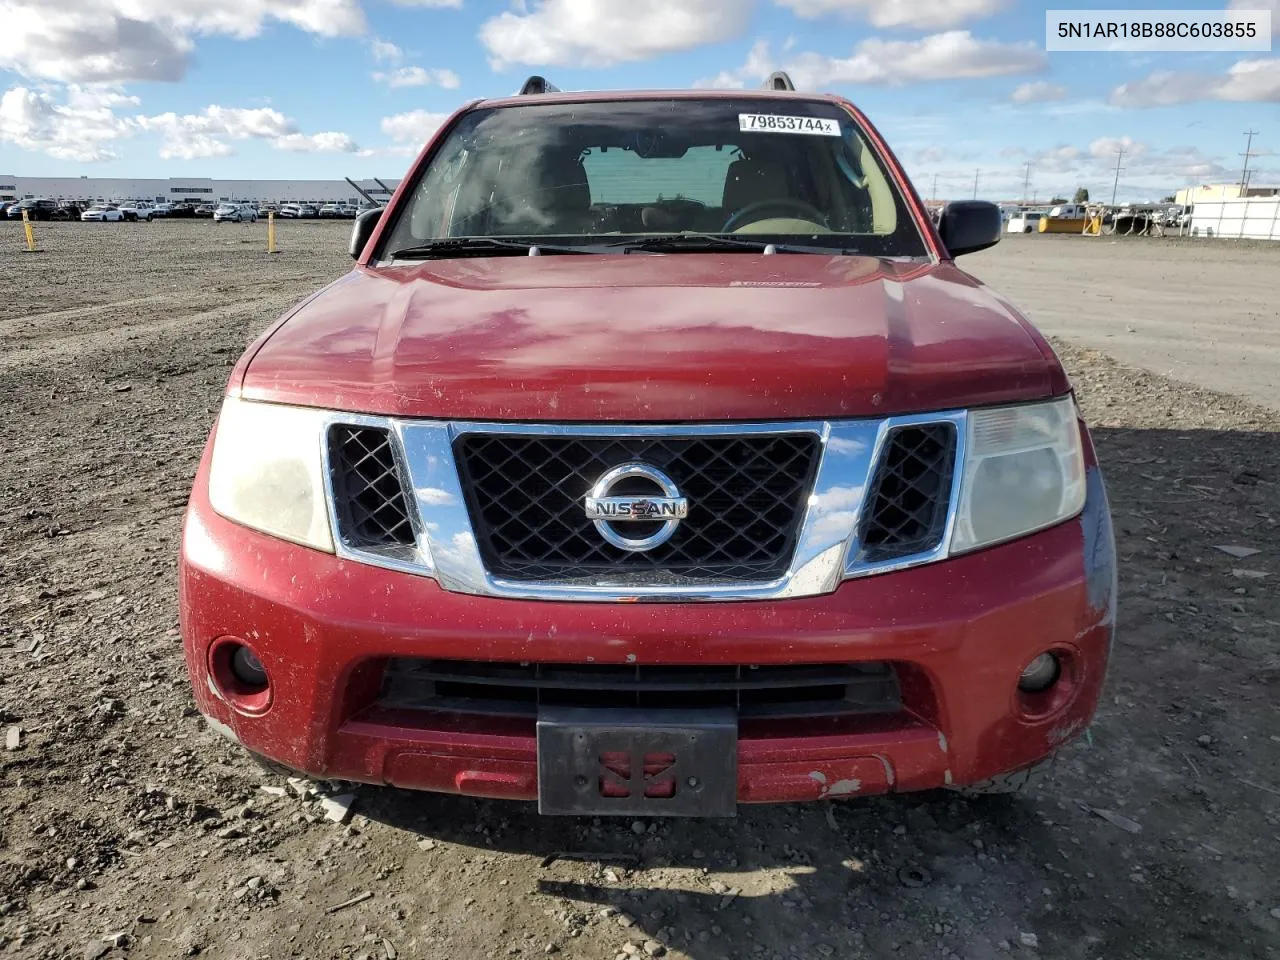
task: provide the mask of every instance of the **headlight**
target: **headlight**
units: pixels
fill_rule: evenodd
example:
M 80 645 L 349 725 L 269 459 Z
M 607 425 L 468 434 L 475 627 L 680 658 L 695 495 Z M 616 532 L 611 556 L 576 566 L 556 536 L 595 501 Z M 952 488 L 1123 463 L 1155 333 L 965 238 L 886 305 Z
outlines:
M 1082 447 L 1073 399 L 1068 397 L 1053 402 L 1005 408 L 970 411 L 959 507 L 951 552 L 958 553 L 1001 542 L 1056 524 L 1081 511 L 1086 496 Z
M 209 478 L 209 495 L 212 508 L 226 518 L 272 535 L 329 552 L 334 550 L 326 503 L 322 451 L 324 422 L 328 415 L 327 411 L 252 402 L 229 398 L 224 403 L 216 429 Z

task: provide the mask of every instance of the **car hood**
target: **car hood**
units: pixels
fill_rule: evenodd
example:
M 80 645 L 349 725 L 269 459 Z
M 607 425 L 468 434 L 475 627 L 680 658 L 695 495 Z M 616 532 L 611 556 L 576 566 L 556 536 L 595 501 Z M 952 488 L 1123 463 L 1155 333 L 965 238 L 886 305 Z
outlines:
M 1005 302 L 953 265 L 822 255 L 681 254 L 467 258 L 385 268 L 358 268 L 300 306 L 251 346 L 231 379 L 247 398 L 389 415 L 481 420 L 640 421 L 757 420 L 871 416 L 1035 399 L 1066 391 L 1066 379 L 1044 340 Z

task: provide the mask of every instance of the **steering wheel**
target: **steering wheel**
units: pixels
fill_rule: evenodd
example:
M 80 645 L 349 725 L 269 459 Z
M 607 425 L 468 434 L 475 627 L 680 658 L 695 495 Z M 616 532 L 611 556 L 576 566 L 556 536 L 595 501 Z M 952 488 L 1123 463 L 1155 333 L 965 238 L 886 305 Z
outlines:
M 738 222 L 749 215 L 758 213 L 763 210 L 781 210 L 804 214 L 801 218 L 827 227 L 827 217 L 807 202 L 792 198 L 775 198 L 753 202 L 742 208 L 729 217 L 721 228 L 721 232 L 732 232 Z M 752 220 L 765 219 L 764 217 L 754 216 Z

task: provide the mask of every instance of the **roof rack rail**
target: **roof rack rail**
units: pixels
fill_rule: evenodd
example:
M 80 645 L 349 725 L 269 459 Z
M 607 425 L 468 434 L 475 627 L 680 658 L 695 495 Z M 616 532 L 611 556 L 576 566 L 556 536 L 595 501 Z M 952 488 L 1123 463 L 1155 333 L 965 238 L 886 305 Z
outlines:
M 543 77 L 538 75 L 534 75 L 529 77 L 519 91 L 519 95 L 534 95 L 548 93 L 557 93 L 561 92 L 559 88 L 552 84 Z
M 788 73 L 784 71 L 777 71 L 772 73 L 764 83 L 763 88 L 768 90 L 795 91 L 796 88 Z

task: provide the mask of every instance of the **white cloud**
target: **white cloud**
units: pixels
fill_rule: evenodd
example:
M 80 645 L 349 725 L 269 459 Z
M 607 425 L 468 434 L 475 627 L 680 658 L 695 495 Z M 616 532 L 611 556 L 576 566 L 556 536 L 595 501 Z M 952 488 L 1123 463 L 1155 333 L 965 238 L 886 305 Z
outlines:
M 1227 7 L 1228 10 L 1247 10 L 1251 11 L 1262 10 L 1270 10 L 1273 35 L 1280 38 L 1280 0 L 1231 0 Z
M 553 0 L 537 0 L 532 11 L 507 11 L 484 22 L 479 37 L 490 55 L 495 70 L 514 64 L 600 67 L 650 58 L 736 37 L 746 28 L 755 0 Z
M 403 59 L 403 51 L 394 43 L 377 38 L 373 38 L 370 42 L 370 50 L 375 60 L 380 62 L 397 63 Z
M 902 27 L 921 29 L 944 29 L 991 16 L 1010 6 L 1010 0 L 775 0 L 778 4 L 788 8 L 800 17 L 812 19 L 832 14 L 864 18 L 874 26 L 883 28 Z
M 272 144 L 278 149 L 291 152 L 326 153 L 358 153 L 360 149 L 357 143 L 347 134 L 338 132 L 323 132 L 315 134 L 290 134 L 277 138 Z
M 4 24 L 4 42 L 0 44 L 0 67 L 28 77 L 73 82 L 121 82 L 130 80 L 177 81 L 185 74 L 192 45 L 188 37 L 168 31 L 156 23 L 122 17 L 105 10 L 56 9 L 38 0 L 0 0 L 0 23 Z
M 1135 141 L 1126 136 L 1121 138 L 1105 137 L 1093 140 L 1089 145 L 1088 152 L 1092 158 L 1114 160 L 1118 152 L 1122 150 L 1129 159 L 1135 159 L 1147 154 L 1150 148 L 1147 144 Z
M 451 70 L 440 68 L 429 69 L 418 66 L 401 67 L 391 72 L 376 72 L 371 75 L 375 81 L 385 83 L 391 88 L 395 88 L 436 85 L 446 89 L 456 89 L 462 84 L 457 74 Z
M 769 44 L 764 40 L 758 40 L 752 46 L 743 65 L 732 70 L 722 71 L 712 78 L 699 80 L 694 83 L 695 88 L 730 89 L 742 89 L 749 83 L 755 85 L 761 82 L 772 72 L 777 69 L 770 55 Z
M 400 6 L 442 9 L 460 9 L 463 4 L 463 0 L 392 0 L 392 2 Z
M 949 31 L 927 36 L 915 41 L 889 41 L 873 38 L 862 41 L 849 58 L 831 57 L 810 52 L 791 57 L 779 67 L 770 56 L 767 45 L 759 42 L 753 46 L 743 66 L 698 83 L 702 86 L 739 87 L 762 80 L 771 70 L 784 69 L 790 74 L 798 89 L 813 90 L 839 84 L 898 86 L 922 82 L 977 78 L 1034 72 L 1044 69 L 1048 58 L 1033 42 L 1008 43 L 974 38 L 968 31 Z
M 283 22 L 322 36 L 357 35 L 364 31 L 365 23 L 358 0 L 63 0 L 0 0 L 0 23 L 4 24 L 4 41 L 0 46 L 0 67 L 31 78 L 83 83 L 120 83 L 130 81 L 178 81 L 186 74 L 195 34 L 222 34 L 244 39 L 258 35 L 269 20 Z
M 226 142 L 208 134 L 190 131 L 184 131 L 166 136 L 159 151 L 159 156 L 164 159 L 190 160 L 232 156 L 235 152 L 234 148 Z
M 22 87 L 9 88 L 0 98 L 0 143 L 9 143 L 22 149 L 42 152 L 57 159 L 84 162 L 97 162 L 117 158 L 116 143 L 134 132 L 131 123 L 115 115 L 114 108 L 138 104 L 137 100 L 110 89 L 82 88 L 73 86 L 67 89 L 65 102 L 58 102 L 51 94 Z
M 1034 42 L 1006 43 L 975 38 L 967 31 L 949 31 L 928 36 L 916 41 L 890 41 L 874 38 L 862 41 L 850 58 L 832 58 L 810 53 L 798 58 L 789 70 L 798 87 L 813 89 L 835 83 L 878 84 L 896 86 L 920 82 L 988 77 L 1033 72 L 1043 69 L 1047 62 L 1046 56 Z
M 1068 92 L 1065 86 L 1044 81 L 1037 81 L 1020 84 L 1012 93 L 1009 100 L 1017 104 L 1039 103 L 1064 100 Z
M 415 150 L 423 145 L 439 128 L 450 115 L 443 113 L 433 113 L 422 110 L 417 110 L 383 118 L 381 122 L 381 130 L 398 144 L 412 146 Z
M 160 156 L 166 159 L 192 159 L 227 156 L 235 152 L 229 141 L 261 140 L 278 149 L 291 152 L 357 152 L 360 148 L 348 135 L 339 132 L 301 133 L 296 122 L 278 111 L 270 108 L 233 108 L 211 105 L 203 113 L 180 115 L 171 112 L 155 116 L 138 116 L 131 121 L 141 130 L 160 133 L 162 137 Z
M 1280 57 L 1236 61 L 1224 74 L 1207 74 L 1191 72 L 1157 71 L 1137 81 L 1120 85 L 1112 91 L 1108 101 L 1116 107 L 1137 108 L 1171 106 L 1200 101 L 1280 102 Z
M 139 116 L 134 120 L 142 130 L 161 133 L 162 137 L 160 156 L 166 159 L 190 159 L 231 155 L 234 151 L 226 139 L 277 138 L 298 132 L 295 124 L 281 113 L 270 108 L 240 109 L 212 105 L 201 114 L 180 115 L 170 112 L 154 116 Z

